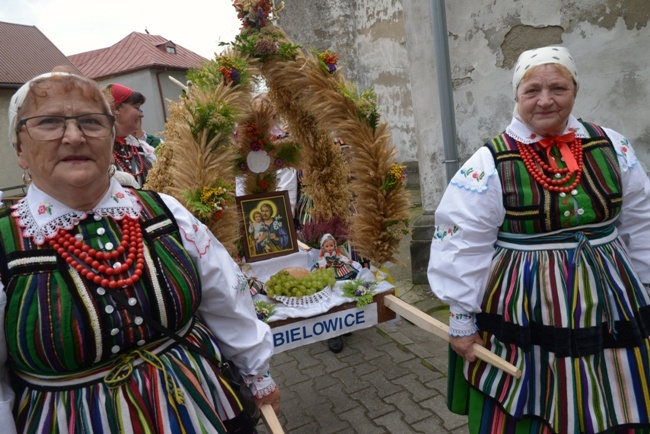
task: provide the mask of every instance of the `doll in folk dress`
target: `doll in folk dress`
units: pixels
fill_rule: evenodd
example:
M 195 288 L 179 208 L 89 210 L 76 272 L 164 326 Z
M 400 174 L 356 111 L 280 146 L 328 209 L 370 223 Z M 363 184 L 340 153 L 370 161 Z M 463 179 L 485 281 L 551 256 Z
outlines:
M 334 238 L 331 234 L 327 233 L 321 237 L 320 244 L 321 249 L 317 266 L 320 268 L 334 268 L 336 280 L 343 280 L 354 279 L 359 272 L 354 262 L 341 253 Z

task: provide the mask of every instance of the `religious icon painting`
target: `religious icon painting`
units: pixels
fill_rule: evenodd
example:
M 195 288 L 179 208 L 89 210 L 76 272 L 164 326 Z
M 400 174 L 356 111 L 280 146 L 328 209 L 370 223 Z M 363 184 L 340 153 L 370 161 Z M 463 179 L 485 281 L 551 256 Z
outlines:
M 245 258 L 247 262 L 253 262 L 290 254 L 298 251 L 298 241 L 293 221 L 288 191 L 279 191 L 270 193 L 263 193 L 236 197 L 237 206 L 242 224 L 242 238 Z

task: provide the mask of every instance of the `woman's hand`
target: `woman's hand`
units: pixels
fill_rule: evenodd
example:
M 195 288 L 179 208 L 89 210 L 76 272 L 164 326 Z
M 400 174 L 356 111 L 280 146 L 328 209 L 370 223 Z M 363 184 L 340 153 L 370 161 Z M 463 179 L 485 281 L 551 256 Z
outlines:
M 472 362 L 476 360 L 473 348 L 472 348 L 475 343 L 483 346 L 483 342 L 478 333 L 475 333 L 469 336 L 450 336 L 450 344 L 453 350 L 466 360 Z
M 279 387 L 276 386 L 276 389 L 270 394 L 256 400 L 259 408 L 264 404 L 270 404 L 277 416 L 280 411 L 280 394 Z

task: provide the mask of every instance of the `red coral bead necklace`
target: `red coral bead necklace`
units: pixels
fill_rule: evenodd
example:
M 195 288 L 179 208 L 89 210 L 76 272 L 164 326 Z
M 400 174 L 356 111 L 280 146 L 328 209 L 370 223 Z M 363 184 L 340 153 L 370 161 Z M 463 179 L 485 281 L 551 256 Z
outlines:
M 81 274 L 86 279 L 106 288 L 118 288 L 130 286 L 139 281 L 144 269 L 144 248 L 142 232 L 138 220 L 126 217 L 121 220 L 122 232 L 122 239 L 118 246 L 112 251 L 97 251 L 86 244 L 64 229 L 60 229 L 56 236 L 49 241 L 50 246 L 73 268 Z M 121 256 L 124 258 L 122 263 L 116 262 L 111 265 L 109 261 L 117 259 Z M 133 266 L 133 272 L 129 271 Z
M 144 164 L 140 152 L 138 152 L 135 146 L 125 143 L 121 143 L 118 141 L 120 148 L 124 151 L 124 155 L 116 149 L 113 150 L 113 154 L 115 162 L 120 168 L 124 172 L 130 173 L 136 178 L 142 174 L 144 170 Z M 138 172 L 133 172 L 131 168 L 127 167 L 127 163 L 129 166 L 135 164 L 132 160 L 135 155 L 137 160 Z M 129 150 L 126 149 L 128 146 Z
M 579 169 L 573 172 L 566 168 L 554 168 L 549 165 L 532 149 L 530 145 L 517 141 L 518 148 L 523 162 L 528 172 L 543 188 L 552 192 L 571 192 L 575 187 L 579 185 L 582 177 L 583 169 L 583 151 L 581 139 L 576 138 L 571 145 L 570 149 L 578 165 Z M 556 175 L 565 175 L 561 177 L 552 178 L 545 173 L 550 173 Z M 564 185 L 574 176 L 576 177 L 571 184 L 567 186 Z

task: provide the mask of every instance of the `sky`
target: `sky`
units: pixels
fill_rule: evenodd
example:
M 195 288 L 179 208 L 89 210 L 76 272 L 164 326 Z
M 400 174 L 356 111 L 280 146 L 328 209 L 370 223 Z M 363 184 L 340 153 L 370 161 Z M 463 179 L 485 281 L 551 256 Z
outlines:
M 35 26 L 65 55 L 70 55 L 108 47 L 118 42 L 134 31 L 144 33 L 146 28 L 151 35 L 159 35 L 187 49 L 207 58 L 212 58 L 224 48 L 219 46 L 220 41 L 229 42 L 239 33 L 240 23 L 230 0 L 184 0 L 177 2 L 158 0 L 116 0 L 101 2 L 82 0 L 0 0 L 0 21 Z

